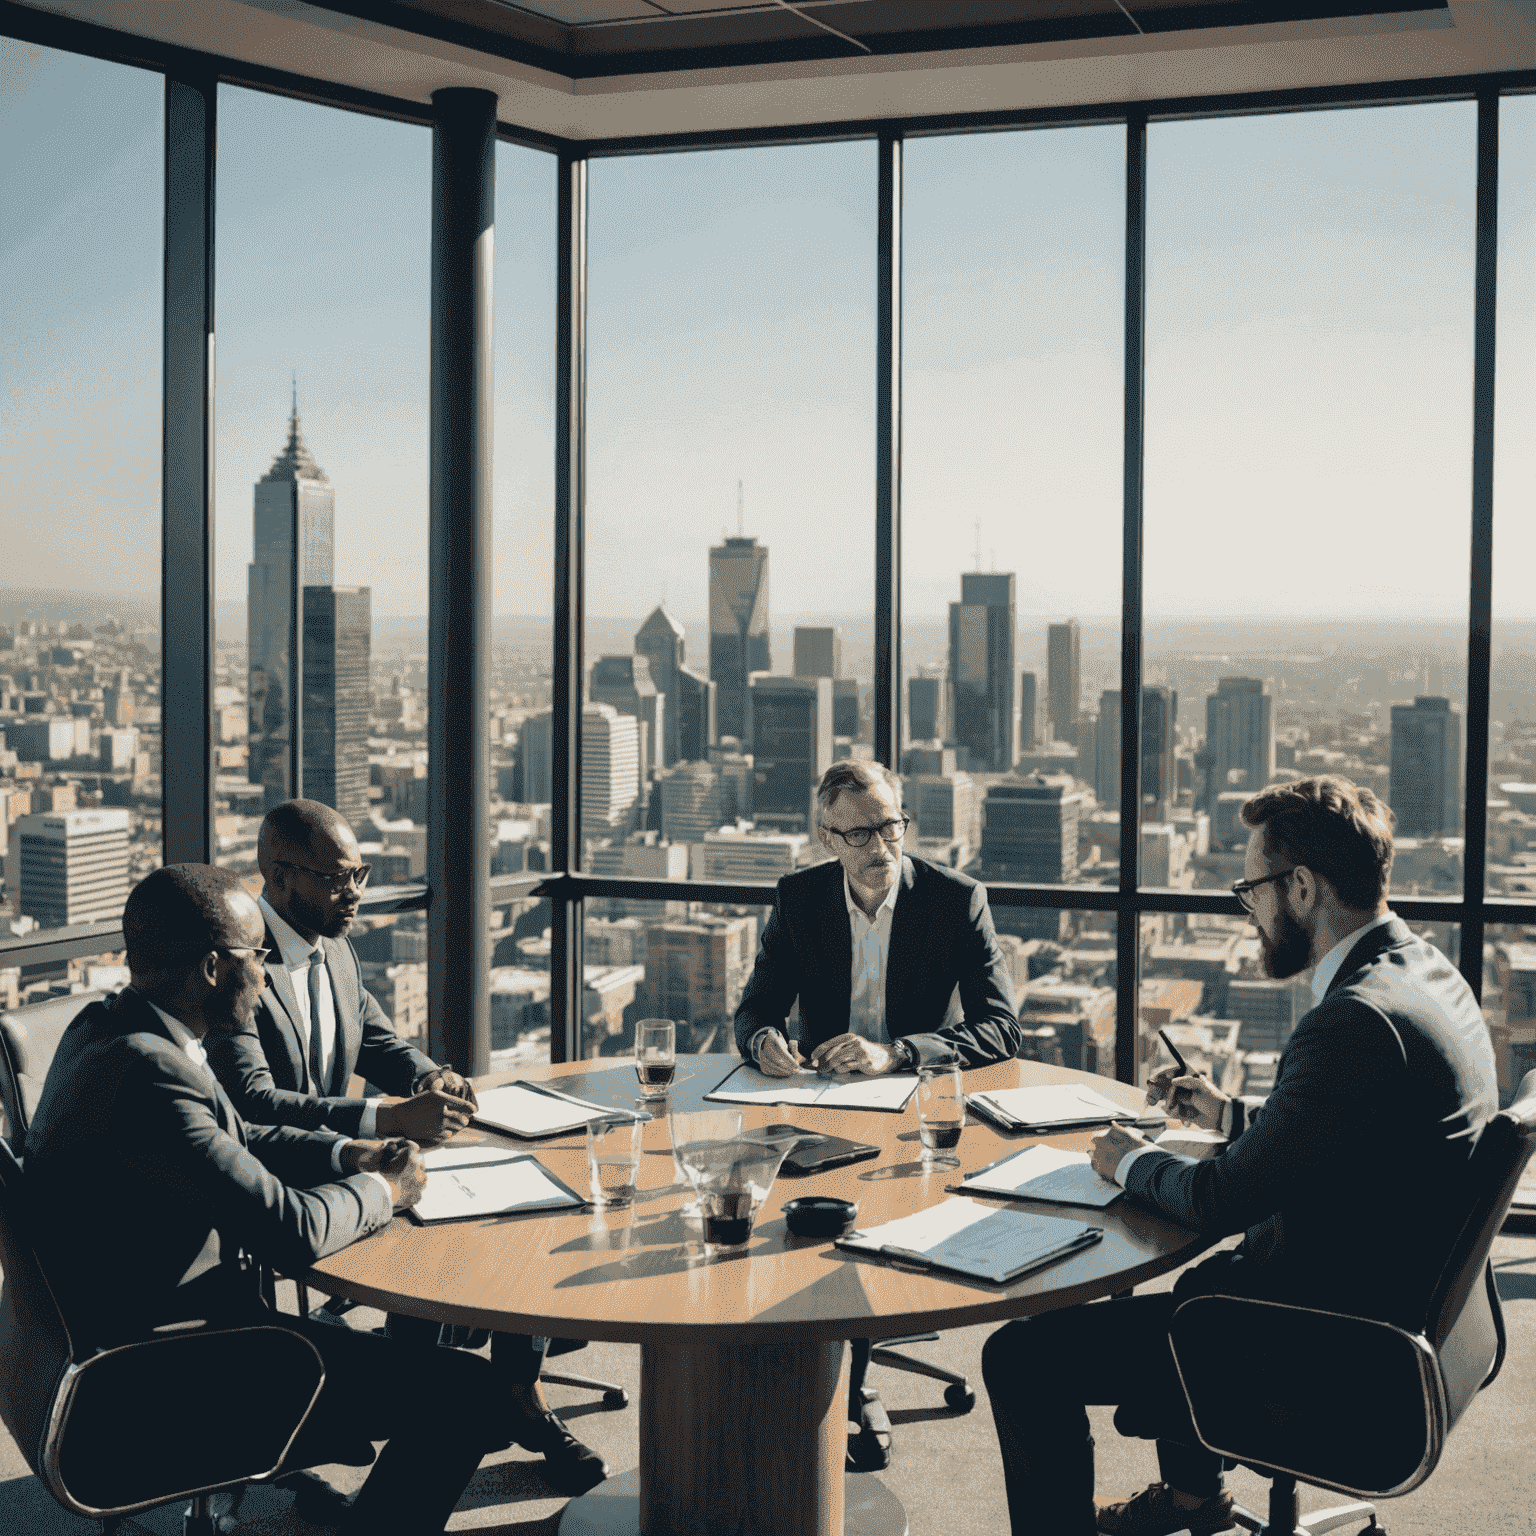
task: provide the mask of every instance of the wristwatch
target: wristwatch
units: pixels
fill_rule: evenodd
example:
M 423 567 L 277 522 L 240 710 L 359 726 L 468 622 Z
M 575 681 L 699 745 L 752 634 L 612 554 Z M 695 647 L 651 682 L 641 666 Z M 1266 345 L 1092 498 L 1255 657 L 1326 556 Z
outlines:
M 918 1054 L 914 1047 L 906 1039 L 898 1039 L 892 1042 L 892 1049 L 897 1058 L 897 1064 L 899 1068 L 912 1069 L 918 1065 Z

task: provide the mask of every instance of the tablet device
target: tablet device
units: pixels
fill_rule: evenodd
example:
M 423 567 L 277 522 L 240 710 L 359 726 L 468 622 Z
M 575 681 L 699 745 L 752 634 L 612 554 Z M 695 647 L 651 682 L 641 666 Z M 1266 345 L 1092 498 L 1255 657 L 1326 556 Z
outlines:
M 879 1156 L 880 1147 L 827 1135 L 810 1145 L 802 1144 L 784 1158 L 781 1172 L 790 1175 L 806 1175 L 855 1163 Z

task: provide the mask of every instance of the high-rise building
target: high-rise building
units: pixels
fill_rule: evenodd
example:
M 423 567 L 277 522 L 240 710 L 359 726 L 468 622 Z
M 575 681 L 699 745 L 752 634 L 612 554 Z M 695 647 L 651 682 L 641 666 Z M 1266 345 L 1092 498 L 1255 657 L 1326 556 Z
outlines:
M 1037 745 L 1037 678 L 1035 672 L 1025 671 L 1020 674 L 1019 703 L 1019 735 L 1021 751 L 1032 751 Z
M 708 748 L 708 761 L 719 777 L 721 818 L 722 824 L 733 824 L 738 820 L 752 821 L 754 815 L 755 793 L 755 763 L 753 755 L 739 750 L 739 743 L 730 739 Z
M 1176 800 L 1176 742 L 1177 692 L 1165 686 L 1143 686 L 1141 753 L 1142 804 L 1152 801 L 1163 807 L 1150 819 L 1167 820 L 1168 809 Z M 1121 697 L 1118 689 L 1102 692 L 1095 741 L 1094 789 L 1100 804 L 1112 810 L 1118 806 L 1120 797 Z
M 34 918 L 43 929 L 117 918 L 130 891 L 129 858 L 130 811 L 123 809 L 65 811 L 21 816 L 11 825 L 6 869 L 8 883 L 15 883 L 20 914 Z
M 334 490 L 303 442 L 296 404 L 291 414 L 287 444 L 254 490 L 253 560 L 248 569 L 248 778 L 265 786 L 264 802 L 268 808 L 293 796 L 292 721 L 300 686 L 298 653 L 303 643 L 303 589 L 311 586 L 328 587 L 334 582 Z
M 634 653 L 646 659 L 651 682 L 664 699 L 661 748 L 654 754 L 660 766 L 669 766 L 682 756 L 679 739 L 682 705 L 680 670 L 686 661 L 685 628 L 660 604 L 642 624 L 634 639 Z
M 695 1053 L 725 1046 L 755 956 L 757 923 L 756 918 L 703 915 L 688 921 L 673 921 L 652 925 L 647 932 L 644 987 L 645 1007 L 656 1016 L 671 1018 L 678 1023 L 678 1047 Z
M 913 775 L 906 780 L 903 789 L 904 809 L 913 818 L 915 835 L 923 842 L 958 842 L 964 844 L 968 856 L 978 848 L 980 821 L 979 800 L 976 783 L 967 772 Z
M 710 675 L 717 688 L 717 726 L 719 733 L 747 739 L 748 679 L 752 673 L 770 671 L 768 549 L 751 536 L 728 537 L 709 552 L 710 596 Z
M 945 740 L 947 736 L 947 721 L 945 707 L 945 680 L 938 677 L 916 675 L 908 679 L 908 736 L 911 741 Z
M 105 724 L 119 728 L 131 726 L 134 722 L 135 702 L 129 671 L 121 668 L 116 675 L 115 681 L 103 689 L 103 701 Z
M 841 638 L 839 629 L 826 627 L 796 627 L 794 631 L 794 675 L 801 677 L 826 677 L 836 679 L 842 676 L 841 659 Z
M 661 801 L 662 835 L 671 844 L 690 844 L 701 842 L 707 833 L 718 830 L 723 820 L 720 778 L 713 766 L 703 762 L 680 762 L 662 773 L 658 780 Z
M 723 829 L 706 834 L 702 843 L 695 846 L 696 861 L 695 878 L 711 881 L 773 881 L 795 870 L 808 843 L 808 835 L 803 832 L 785 833 Z
M 808 834 L 815 825 L 812 804 L 816 785 L 831 763 L 833 741 L 832 680 L 827 678 L 799 678 L 760 673 L 752 675 L 748 701 L 751 741 L 755 766 L 754 819 L 760 827 Z
M 1390 776 L 1389 800 L 1397 819 L 1396 834 L 1405 837 L 1437 837 L 1458 835 L 1462 816 L 1462 747 L 1461 716 L 1444 697 L 1417 696 L 1412 705 L 1392 705 L 1391 713 Z
M 605 704 L 586 704 L 582 712 L 581 825 L 583 835 L 595 837 L 605 833 L 627 834 L 640 793 L 640 760 L 639 721 Z
M 1270 782 L 1275 769 L 1275 753 L 1271 697 L 1265 692 L 1262 680 L 1236 677 L 1220 678 L 1217 692 L 1207 696 L 1206 755 L 1210 758 L 1205 798 L 1208 809 L 1222 793 L 1241 790 L 1251 795 Z
M 1071 883 L 1077 875 L 1078 823 L 1084 800 L 1068 774 L 1002 780 L 989 786 L 982 809 L 981 857 L 986 878 L 1049 884 Z
M 717 707 L 718 691 L 716 683 L 688 667 L 679 666 L 675 675 L 678 698 L 678 759 L 691 761 L 704 760 L 719 738 L 717 726 Z
M 663 765 L 667 699 L 652 680 L 648 658 L 644 654 L 604 656 L 593 665 L 589 686 L 590 702 L 610 704 L 621 713 L 635 717 L 642 725 L 641 774 L 645 782 Z
M 949 674 L 953 740 L 969 750 L 969 768 L 980 771 L 1007 772 L 1017 760 L 1017 724 L 1014 696 L 1014 659 L 1016 618 L 1014 573 L 963 572 L 961 602 L 950 604 L 949 643 Z
M 532 804 L 551 804 L 553 799 L 553 715 L 549 710 L 527 717 L 520 728 L 516 752 L 521 769 L 522 797 L 524 802 Z
M 371 588 L 305 586 L 303 598 L 303 794 L 333 807 L 356 826 L 369 812 L 368 720 L 371 697 Z
M 1050 625 L 1048 629 L 1048 668 L 1047 677 L 1049 725 L 1053 739 L 1075 742 L 1075 727 L 1079 718 L 1081 675 L 1080 656 L 1080 632 L 1078 620 L 1070 619 L 1063 623 Z
M 839 678 L 833 679 L 833 731 L 835 737 L 845 737 L 852 741 L 860 740 L 862 733 L 862 714 L 860 704 L 859 684 L 856 678 Z

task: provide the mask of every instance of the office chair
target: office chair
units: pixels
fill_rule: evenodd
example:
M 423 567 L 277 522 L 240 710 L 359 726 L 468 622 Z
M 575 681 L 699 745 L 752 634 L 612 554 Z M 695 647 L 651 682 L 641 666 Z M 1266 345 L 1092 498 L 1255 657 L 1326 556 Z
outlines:
M 319 1354 L 307 1340 L 284 1328 L 262 1326 L 175 1332 L 93 1353 L 77 1346 L 38 1257 L 24 1174 L 9 1147 L 0 1144 L 0 1267 L 6 1280 L 0 1298 L 0 1415 L 31 1469 L 65 1510 L 99 1522 L 103 1536 L 111 1536 L 128 1517 L 165 1504 L 191 1500 L 183 1522 L 184 1536 L 216 1536 L 221 1523 L 209 1508 L 209 1495 L 253 1482 L 273 1482 L 320 1394 L 325 1376 Z M 263 1392 L 223 1392 L 216 1412 L 179 1416 L 172 1425 L 144 1410 L 145 1396 L 166 1380 L 209 1383 L 262 1381 Z
M 90 990 L 0 1012 L 0 1139 L 19 1153 L 61 1037 L 72 1021 L 86 1006 L 109 995 L 101 990 Z
M 1417 1333 L 1374 1320 L 1265 1301 L 1213 1295 L 1192 1298 L 1176 1309 L 1169 1336 L 1196 1433 L 1205 1448 L 1250 1467 L 1271 1480 L 1268 1520 L 1236 1507 L 1233 1517 L 1246 1531 L 1311 1536 L 1365 1519 L 1367 1532 L 1384 1532 L 1371 1502 L 1354 1502 L 1297 1519 L 1297 1483 L 1303 1482 L 1362 1499 L 1399 1497 L 1419 1487 L 1434 1471 L 1449 1435 L 1476 1393 L 1493 1381 L 1503 1363 L 1507 1338 L 1489 1254 L 1536 1141 L 1536 1070 L 1524 1079 L 1515 1101 L 1485 1126 L 1466 1172 L 1466 1218 L 1449 1252 Z M 1266 1383 L 1305 1382 L 1301 1393 L 1268 1393 Z M 1247 1395 L 1234 1395 L 1233 1382 L 1247 1383 Z
M 967 1414 L 976 1404 L 976 1395 L 964 1375 L 900 1352 L 899 1347 L 918 1343 L 937 1342 L 940 1336 L 935 1332 L 900 1336 L 875 1341 L 871 1353 L 871 1363 L 883 1365 L 945 1382 L 944 1398 L 947 1405 L 959 1415 Z

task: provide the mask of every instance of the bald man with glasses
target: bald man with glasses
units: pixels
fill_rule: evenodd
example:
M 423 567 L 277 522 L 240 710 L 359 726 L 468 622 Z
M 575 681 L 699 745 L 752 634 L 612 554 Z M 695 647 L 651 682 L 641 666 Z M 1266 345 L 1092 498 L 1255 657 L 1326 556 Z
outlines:
M 734 1021 L 739 1051 L 769 1076 L 788 1076 L 805 1065 L 835 1075 L 876 1075 L 937 1065 L 977 1067 L 1014 1057 L 1022 1040 L 1008 969 L 997 942 L 984 887 L 963 874 L 905 854 L 902 845 L 910 819 L 902 812 L 899 781 L 881 764 L 848 760 L 833 764 L 818 786 L 819 838 L 834 860 L 781 878 L 756 961 Z M 850 1421 L 860 1426 L 849 1442 L 849 1470 L 878 1471 L 890 1463 L 890 1422 L 872 1389 L 863 1386 L 870 1341 L 854 1340 L 850 1377 Z M 797 1045 L 788 1039 L 787 1018 L 798 1002 L 801 1034 Z

